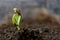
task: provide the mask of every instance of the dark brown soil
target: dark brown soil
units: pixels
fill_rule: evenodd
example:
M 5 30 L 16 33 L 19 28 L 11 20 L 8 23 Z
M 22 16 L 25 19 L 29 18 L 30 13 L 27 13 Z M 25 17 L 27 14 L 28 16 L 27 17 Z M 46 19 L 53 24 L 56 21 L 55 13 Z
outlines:
M 22 23 L 21 28 L 21 30 L 19 31 L 15 30 L 16 28 L 16 27 L 12 25 L 8 25 L 7 28 L 6 25 L 2 25 L 2 27 L 0 29 L 1 33 L 0 31 L 0 40 L 60 40 L 60 25 L 55 23 L 56 24 L 54 24 L 47 22 L 38 22 L 40 23 L 36 22 L 34 23 Z M 5 27 L 6 27 L 6 28 L 2 28 Z M 9 26 L 9 27 L 8 28 L 8 26 Z

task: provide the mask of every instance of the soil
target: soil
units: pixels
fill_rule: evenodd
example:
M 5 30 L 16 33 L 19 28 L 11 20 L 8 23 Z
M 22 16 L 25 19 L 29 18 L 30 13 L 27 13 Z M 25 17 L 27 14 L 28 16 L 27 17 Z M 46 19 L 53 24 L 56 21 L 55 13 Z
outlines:
M 22 23 L 21 27 L 20 25 L 21 29 L 20 31 L 16 30 L 16 27 L 12 25 L 8 25 L 10 26 L 8 27 L 5 26 L 7 25 L 2 25 L 2 26 L 0 29 L 1 33 L 0 31 L 0 40 L 60 40 L 60 25 L 56 23 L 54 24 L 53 24 L 49 22 L 38 22 L 40 23 L 37 22 L 33 23 Z M 5 27 L 7 28 L 1 28 L 4 27 Z

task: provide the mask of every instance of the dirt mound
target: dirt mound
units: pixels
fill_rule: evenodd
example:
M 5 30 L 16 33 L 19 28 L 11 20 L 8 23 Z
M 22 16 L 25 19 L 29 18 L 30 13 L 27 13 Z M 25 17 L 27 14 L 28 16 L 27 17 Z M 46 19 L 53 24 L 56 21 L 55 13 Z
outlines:
M 9 19 L 8 22 L 6 22 L 6 23 L 1 25 L 0 28 L 0 40 L 60 40 L 60 30 L 59 32 L 60 28 L 60 20 L 59 22 L 60 19 L 58 18 L 60 17 L 54 14 L 50 14 L 45 10 L 41 10 L 39 11 L 38 12 L 38 13 L 36 17 L 34 19 L 32 16 L 32 19 L 24 19 L 24 20 L 20 27 L 21 27 L 21 30 L 19 31 L 17 31 L 15 26 L 11 24 L 11 21 Z M 9 24 L 9 22 L 10 22 L 10 23 Z

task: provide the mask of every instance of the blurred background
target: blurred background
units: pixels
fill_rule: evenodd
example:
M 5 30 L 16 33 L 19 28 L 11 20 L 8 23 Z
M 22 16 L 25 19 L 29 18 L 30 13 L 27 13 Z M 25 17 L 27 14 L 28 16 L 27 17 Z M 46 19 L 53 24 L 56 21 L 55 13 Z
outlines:
M 57 14 L 60 14 L 60 0 L 0 0 L 0 24 L 1 24 L 7 20 L 8 16 L 11 17 L 13 13 L 13 10 L 11 10 L 15 7 L 19 8 L 20 10 L 21 8 L 21 13 L 23 17 L 23 18 L 27 18 L 25 17 L 29 18 L 33 17 L 34 14 L 32 14 L 36 11 L 33 11 L 34 9 L 37 10 L 38 7 L 38 9 L 42 7 L 48 9 L 48 10 Z

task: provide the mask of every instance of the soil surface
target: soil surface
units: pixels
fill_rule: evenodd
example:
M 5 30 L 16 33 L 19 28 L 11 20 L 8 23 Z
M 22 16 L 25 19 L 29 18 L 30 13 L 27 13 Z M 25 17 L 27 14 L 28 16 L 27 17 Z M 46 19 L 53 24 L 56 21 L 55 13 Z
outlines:
M 2 26 L 0 29 L 0 40 L 60 40 L 60 25 L 56 23 L 52 24 L 54 23 L 46 22 L 38 22 L 40 23 L 36 22 L 34 23 L 22 23 L 21 28 L 21 30 L 19 31 L 17 31 L 15 26 L 11 25 L 6 26 L 8 27 L 5 26 L 7 25 L 2 25 Z M 7 28 L 1 28 L 4 27 L 5 27 Z

